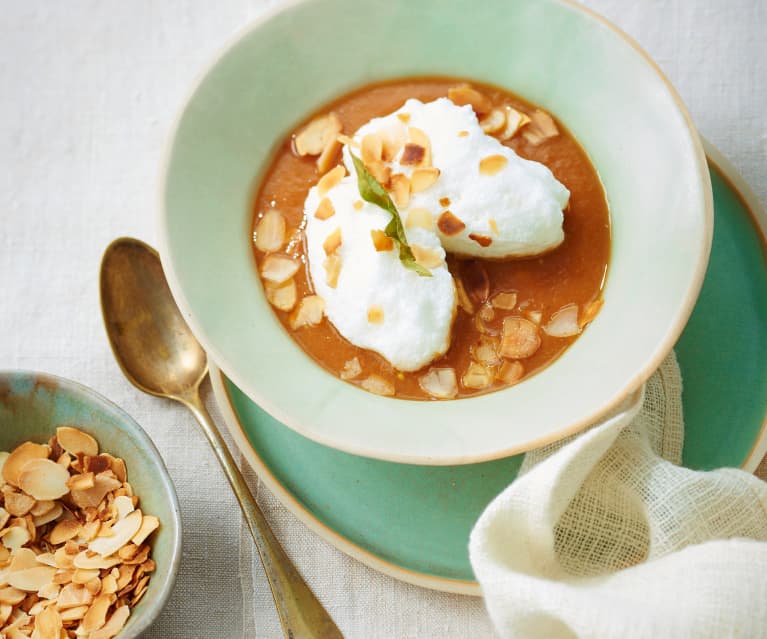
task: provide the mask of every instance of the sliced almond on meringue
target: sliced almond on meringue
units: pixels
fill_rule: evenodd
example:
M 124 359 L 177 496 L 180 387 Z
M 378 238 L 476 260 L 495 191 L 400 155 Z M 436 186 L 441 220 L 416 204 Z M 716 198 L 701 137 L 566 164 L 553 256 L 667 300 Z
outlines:
M 422 208 L 414 208 L 409 211 L 405 222 L 405 226 L 407 229 L 416 228 L 423 228 L 431 231 L 435 225 L 433 215 L 429 210 Z
M 466 224 L 457 217 L 450 211 L 446 211 L 441 214 L 437 220 L 437 227 L 442 234 L 450 237 L 458 234 L 466 228 Z
M 325 270 L 327 285 L 332 288 L 336 288 L 340 274 L 342 265 L 342 258 L 336 253 L 327 256 L 323 262 L 323 266 Z
M 425 268 L 430 269 L 436 268 L 444 263 L 443 255 L 436 249 L 422 247 L 415 244 L 411 244 L 411 249 L 416 262 Z
M 329 171 L 321 177 L 317 184 L 317 192 L 320 197 L 324 197 L 327 193 L 329 191 L 340 183 L 346 172 L 345 168 L 340 165 Z
M 368 323 L 375 324 L 379 324 L 383 323 L 385 315 L 382 307 L 378 305 L 371 305 L 367 311 L 367 317 Z
M 326 197 L 323 197 L 320 202 L 314 214 L 314 217 L 321 220 L 325 220 L 335 215 L 335 209 L 330 199 Z
M 479 174 L 491 176 L 496 174 L 502 170 L 508 163 L 508 158 L 503 155 L 498 154 L 494 155 L 491 155 L 484 158 L 479 162 Z
M 395 204 L 399 210 L 405 209 L 409 203 L 411 191 L 411 182 L 409 178 L 403 174 L 399 173 L 391 176 L 390 183 L 390 187 L 393 199 Z
M 333 232 L 328 235 L 323 243 L 323 248 L 326 255 L 330 255 L 340 247 L 342 243 L 342 237 L 341 228 L 337 227 Z
M 410 178 L 411 189 L 413 193 L 425 191 L 436 183 L 440 175 L 440 170 L 433 167 L 427 167 L 414 170 Z
M 370 232 L 372 241 L 376 251 L 380 252 L 391 251 L 394 247 L 394 243 L 391 237 L 387 236 L 384 230 L 378 229 L 372 229 Z

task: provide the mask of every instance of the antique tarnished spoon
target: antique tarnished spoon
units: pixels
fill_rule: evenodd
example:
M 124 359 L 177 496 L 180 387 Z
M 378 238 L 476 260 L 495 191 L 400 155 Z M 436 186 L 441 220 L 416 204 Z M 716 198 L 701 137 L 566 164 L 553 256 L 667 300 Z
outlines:
M 208 372 L 206 354 L 186 324 L 172 297 L 157 252 L 141 241 L 130 238 L 120 238 L 111 243 L 103 255 L 100 273 L 100 291 L 103 319 L 113 352 L 124 374 L 132 384 L 144 392 L 178 401 L 191 410 L 209 441 L 237 498 L 261 558 L 274 598 L 285 636 L 290 639 L 342 639 L 342 634 L 300 575 L 273 534 L 218 430 L 200 398 L 199 387 Z

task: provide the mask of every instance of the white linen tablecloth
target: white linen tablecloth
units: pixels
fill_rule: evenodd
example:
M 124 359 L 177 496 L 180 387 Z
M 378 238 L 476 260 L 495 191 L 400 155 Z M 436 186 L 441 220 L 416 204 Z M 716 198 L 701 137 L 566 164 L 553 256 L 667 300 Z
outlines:
M 192 417 L 179 406 L 141 394 L 125 381 L 112 357 L 100 319 L 97 280 L 99 261 L 106 244 L 119 235 L 132 235 L 155 244 L 160 160 L 171 124 L 199 72 L 231 35 L 277 1 L 271 0 L 173 0 L 95 1 L 0 0 L 0 282 L 0 369 L 36 369 L 72 378 L 96 389 L 130 412 L 155 440 L 176 483 L 183 512 L 185 540 L 182 566 L 174 596 L 148 637 L 168 639 L 257 637 L 267 639 L 281 638 L 265 577 L 250 555 L 250 539 L 241 537 L 240 515 L 232 495 Z M 702 133 L 732 161 L 763 201 L 767 201 L 767 4 L 762 0 L 589 0 L 586 4 L 620 25 L 653 56 L 681 93 Z M 348 638 L 492 637 L 493 631 L 480 600 L 432 592 L 397 582 L 353 561 L 310 532 L 262 489 L 258 496 L 279 538 Z

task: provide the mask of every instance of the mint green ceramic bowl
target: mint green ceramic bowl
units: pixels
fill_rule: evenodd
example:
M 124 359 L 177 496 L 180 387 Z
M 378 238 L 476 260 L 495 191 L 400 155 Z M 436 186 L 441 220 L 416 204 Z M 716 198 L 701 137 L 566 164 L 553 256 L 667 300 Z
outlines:
M 308 0 L 284 5 L 244 31 L 209 68 L 186 103 L 169 146 L 162 197 L 161 256 L 174 295 L 192 329 L 228 377 L 278 420 L 318 442 L 356 454 L 407 463 L 461 464 L 503 457 L 537 447 L 581 430 L 627 398 L 654 370 L 682 332 L 699 292 L 709 255 L 713 220 L 710 182 L 700 141 L 677 94 L 650 59 L 629 39 L 605 21 L 577 5 L 557 0 L 411 1 Z M 415 75 L 461 76 L 504 86 L 557 115 L 583 145 L 603 179 L 611 210 L 613 242 L 603 310 L 593 324 L 561 358 L 543 372 L 513 388 L 475 398 L 449 402 L 416 402 L 377 397 L 344 383 L 315 365 L 280 327 L 264 297 L 251 254 L 250 205 L 259 180 L 277 143 L 305 116 L 340 94 L 373 81 Z
M 159 517 L 162 526 L 149 538 L 152 545 L 152 557 L 157 564 L 144 597 L 132 611 L 126 626 L 118 635 L 118 639 L 133 639 L 145 631 L 157 617 L 170 596 L 179 566 L 181 551 L 181 523 L 178 503 L 174 487 L 159 453 L 143 429 L 125 412 L 89 388 L 65 379 L 41 373 L 0 371 L 0 451 L 10 451 L 24 441 L 47 442 L 59 426 L 74 426 L 96 437 L 101 450 L 125 459 L 130 484 L 139 498 L 142 511 Z

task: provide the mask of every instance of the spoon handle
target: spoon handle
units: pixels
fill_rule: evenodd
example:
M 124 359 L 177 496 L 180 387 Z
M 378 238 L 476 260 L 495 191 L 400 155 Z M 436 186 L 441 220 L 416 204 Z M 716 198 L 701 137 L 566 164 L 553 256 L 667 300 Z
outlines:
M 180 399 L 193 413 L 210 443 L 237 498 L 259 554 L 270 585 L 285 637 L 291 639 L 343 639 L 343 635 L 300 575 L 274 535 L 217 428 L 197 392 Z

